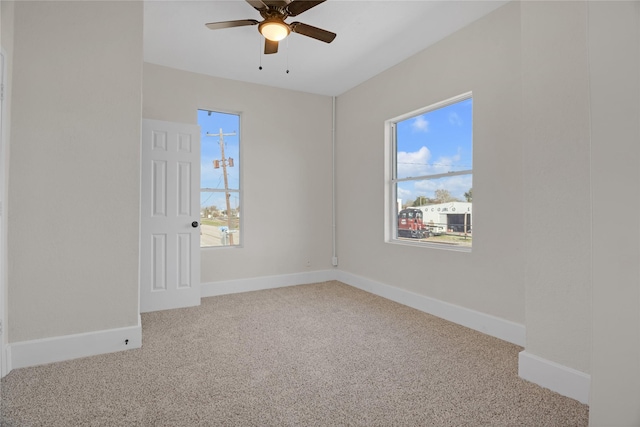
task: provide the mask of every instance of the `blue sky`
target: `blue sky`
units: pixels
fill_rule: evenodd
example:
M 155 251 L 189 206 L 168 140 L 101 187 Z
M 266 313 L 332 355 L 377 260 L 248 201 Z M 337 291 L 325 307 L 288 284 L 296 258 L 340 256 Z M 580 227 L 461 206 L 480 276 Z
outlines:
M 397 178 L 414 177 L 472 169 L 472 99 L 468 99 L 407 119 L 397 123 Z M 434 197 L 435 189 L 447 189 L 453 196 L 465 201 L 464 195 L 472 186 L 472 175 L 462 175 L 431 180 L 421 180 L 398 183 L 397 196 L 402 199 L 403 204 L 414 200 L 419 196 Z
M 236 136 L 224 136 L 224 149 L 226 158 L 233 158 L 235 166 L 227 168 L 228 185 L 230 189 L 239 189 L 240 165 L 239 147 L 240 133 L 240 120 L 239 115 L 223 113 L 198 110 L 198 124 L 201 130 L 201 188 L 211 188 L 224 189 L 223 167 L 214 170 L 213 159 L 221 160 L 220 138 L 218 136 L 221 128 L 224 134 L 236 133 Z M 201 193 L 200 200 L 201 207 L 215 206 L 220 210 L 226 210 L 226 204 L 224 192 L 219 193 Z M 239 193 L 231 193 L 230 200 L 232 209 L 240 205 Z M 207 133 L 217 135 L 207 137 Z

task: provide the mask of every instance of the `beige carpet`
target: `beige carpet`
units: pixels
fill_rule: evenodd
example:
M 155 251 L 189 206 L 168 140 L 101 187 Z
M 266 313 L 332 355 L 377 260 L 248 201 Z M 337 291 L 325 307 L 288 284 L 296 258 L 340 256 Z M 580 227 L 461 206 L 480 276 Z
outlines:
M 339 283 L 338 281 L 202 299 L 201 307 L 143 314 L 143 348 L 134 350 L 13 371 L 2 382 L 2 426 L 510 426 L 587 426 L 589 407 L 520 379 L 517 375 L 517 356 L 521 348 Z

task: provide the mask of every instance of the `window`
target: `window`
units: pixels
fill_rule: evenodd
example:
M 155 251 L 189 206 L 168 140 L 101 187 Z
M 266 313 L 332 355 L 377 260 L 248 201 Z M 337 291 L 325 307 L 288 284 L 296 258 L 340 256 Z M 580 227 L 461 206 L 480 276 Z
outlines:
M 198 123 L 201 129 L 201 174 L 200 185 L 201 247 L 239 246 L 242 238 L 241 231 L 240 155 L 240 115 L 202 110 L 198 110 Z
M 390 120 L 386 122 L 387 142 L 387 217 L 386 241 L 469 250 L 472 245 L 472 94 L 468 93 Z

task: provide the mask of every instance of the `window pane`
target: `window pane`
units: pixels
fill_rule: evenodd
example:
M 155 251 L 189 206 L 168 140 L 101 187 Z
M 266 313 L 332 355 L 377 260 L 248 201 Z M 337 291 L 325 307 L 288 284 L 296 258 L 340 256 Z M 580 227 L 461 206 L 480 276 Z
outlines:
M 396 149 L 397 179 L 439 174 L 472 169 L 472 99 L 467 99 L 396 123 Z
M 455 176 L 432 179 L 428 179 L 404 181 L 397 184 L 397 197 L 401 202 L 401 206 L 420 206 L 440 203 L 453 202 L 467 202 L 472 200 L 472 174 L 464 174 Z
M 387 144 L 390 148 L 393 161 L 390 184 L 395 187 L 390 190 L 395 196 L 395 209 L 388 211 L 387 218 L 394 223 L 390 229 L 397 232 L 387 238 L 393 239 L 471 247 L 472 216 L 473 133 L 472 96 L 468 93 L 387 122 L 392 132 Z
M 201 195 L 200 199 L 201 213 L 201 247 L 222 246 L 236 246 L 240 244 L 241 231 L 240 226 L 240 160 L 239 137 L 240 119 L 239 115 L 198 110 L 198 123 L 201 129 Z
M 396 187 L 398 216 L 396 238 L 418 239 L 420 241 L 471 247 L 472 241 L 472 174 L 449 177 L 399 182 Z M 421 218 L 415 218 L 417 213 L 421 214 Z

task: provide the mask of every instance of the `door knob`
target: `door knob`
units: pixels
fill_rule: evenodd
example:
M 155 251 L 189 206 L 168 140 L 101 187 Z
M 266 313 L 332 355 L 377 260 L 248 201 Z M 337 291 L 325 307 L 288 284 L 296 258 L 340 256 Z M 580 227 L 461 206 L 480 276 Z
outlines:
M 191 224 L 191 225 L 193 228 L 197 228 L 198 227 L 198 223 L 197 221 L 193 221 Z

